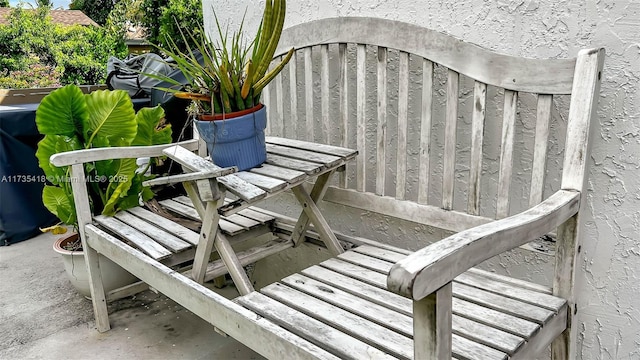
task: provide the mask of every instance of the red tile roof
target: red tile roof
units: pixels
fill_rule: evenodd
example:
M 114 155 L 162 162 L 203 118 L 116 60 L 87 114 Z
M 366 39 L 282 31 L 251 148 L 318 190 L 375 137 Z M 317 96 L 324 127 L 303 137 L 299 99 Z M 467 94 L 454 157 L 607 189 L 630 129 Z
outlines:
M 50 14 L 53 23 L 65 25 L 81 25 L 90 26 L 88 25 L 98 26 L 98 24 L 96 23 L 81 11 L 79 10 L 50 10 Z M 8 23 L 7 19 L 12 8 L 0 8 L 0 25 L 5 25 Z M 29 9 L 25 9 L 25 11 L 34 11 Z

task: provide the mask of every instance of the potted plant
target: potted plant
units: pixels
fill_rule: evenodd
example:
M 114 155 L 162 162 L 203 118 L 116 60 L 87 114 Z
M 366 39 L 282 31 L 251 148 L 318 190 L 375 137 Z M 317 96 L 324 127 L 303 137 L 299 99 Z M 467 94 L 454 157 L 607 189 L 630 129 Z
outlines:
M 243 170 L 259 165 L 266 160 L 266 150 L 264 138 L 264 130 L 266 126 L 266 108 L 260 101 L 262 90 L 283 68 L 293 55 L 294 49 L 290 49 L 282 61 L 270 71 L 269 67 L 281 35 L 286 11 L 286 0 L 267 0 L 261 23 L 256 34 L 251 41 L 244 40 L 243 20 L 238 31 L 229 36 L 228 31 L 223 31 L 217 18 L 214 14 L 220 40 L 216 42 L 210 40 L 203 29 L 193 32 L 188 29 L 180 30 L 185 44 L 189 44 L 186 51 L 181 51 L 172 39 L 167 39 L 168 47 L 159 49 L 175 61 L 171 65 L 182 72 L 186 79 L 186 85 L 167 77 L 159 76 L 159 79 L 169 82 L 174 87 L 162 89 L 173 93 L 177 97 L 193 100 L 187 111 L 196 118 L 195 123 L 200 135 L 208 143 L 208 149 L 214 163 L 222 167 L 235 166 Z
M 45 136 L 38 144 L 36 156 L 48 182 L 44 187 L 42 196 L 45 207 L 60 219 L 62 223 L 78 228 L 71 183 L 69 167 L 55 167 L 49 163 L 49 158 L 56 153 L 83 149 L 107 147 L 163 144 L 171 142 L 171 126 L 163 124 L 164 112 L 161 107 L 145 108 L 135 113 L 131 99 L 125 90 L 103 90 L 85 94 L 76 85 L 68 85 L 52 92 L 43 99 L 36 112 L 36 122 L 39 132 Z M 94 161 L 85 165 L 85 170 L 92 214 L 114 215 L 118 211 L 134 207 L 154 197 L 152 191 L 141 184 L 147 178 L 145 169 L 139 170 L 135 159 Z M 83 295 L 88 296 L 88 283 L 81 245 L 77 234 L 61 238 L 54 244 L 54 249 L 62 254 L 69 279 Z M 100 267 L 105 281 L 105 289 L 109 291 L 135 281 L 135 277 L 104 257 L 100 257 Z

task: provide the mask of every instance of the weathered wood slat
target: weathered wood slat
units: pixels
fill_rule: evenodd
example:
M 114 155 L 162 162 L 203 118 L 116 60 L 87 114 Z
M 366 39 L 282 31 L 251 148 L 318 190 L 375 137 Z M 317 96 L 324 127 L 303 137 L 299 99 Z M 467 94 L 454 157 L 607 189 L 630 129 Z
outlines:
M 329 52 L 328 45 L 320 45 L 320 57 L 321 63 L 320 73 L 321 77 L 320 82 L 321 117 L 321 125 L 322 135 L 319 140 L 321 142 L 330 143 L 331 138 L 330 129 L 329 106 L 330 99 L 329 88 Z
M 502 128 L 502 136 L 500 152 L 500 164 L 496 210 L 496 218 L 503 218 L 509 215 L 510 191 L 511 179 L 513 164 L 513 150 L 515 129 L 515 121 L 517 109 L 517 100 L 518 96 L 517 92 L 505 90 L 504 99 L 504 108 Z
M 323 154 L 315 152 L 286 147 L 278 145 L 271 144 L 267 144 L 267 152 L 273 154 L 285 156 L 300 160 L 304 160 L 312 162 L 316 162 L 322 164 L 326 166 L 331 167 L 335 166 L 343 162 L 343 159 L 339 157 Z
M 269 118 L 269 121 L 273 122 L 272 127 L 273 133 L 278 134 L 278 136 L 285 136 L 284 132 L 285 132 L 284 106 L 285 98 L 284 98 L 282 74 L 279 74 L 272 80 L 275 85 L 276 109 L 277 116 Z M 282 61 L 283 57 L 281 56 L 279 60 Z
M 272 165 L 295 170 L 302 171 L 310 175 L 318 173 L 326 168 L 324 165 L 318 163 L 303 161 L 305 160 L 292 159 L 282 156 L 274 154 L 267 154 L 267 159 L 266 163 Z
M 248 209 L 241 210 L 238 214 L 253 219 L 262 223 L 266 223 L 274 220 L 274 217 L 272 216 L 267 215 L 257 211 L 252 208 L 248 208 Z
M 456 281 L 471 286 L 482 289 L 527 303 L 547 309 L 557 313 L 562 307 L 566 306 L 566 300 L 555 296 L 540 293 L 526 289 L 517 288 L 500 282 L 490 281 L 483 277 L 468 273 L 460 274 L 456 279 Z
M 171 255 L 171 252 L 143 233 L 131 227 L 123 222 L 111 217 L 100 215 L 94 217 L 94 221 L 95 221 L 106 228 L 110 231 L 126 239 L 155 260 L 161 260 L 167 258 Z
M 404 359 L 410 359 L 412 355 L 412 339 L 391 330 L 377 323 L 369 321 L 359 315 L 366 311 L 387 310 L 381 307 L 368 309 L 361 309 L 370 304 L 350 296 L 351 305 L 360 305 L 360 307 L 352 306 L 345 310 L 316 298 L 319 292 L 330 292 L 334 290 L 322 286 L 310 295 L 282 284 L 288 284 L 309 281 L 315 283 L 304 287 L 305 290 L 313 289 L 317 282 L 301 276 L 294 277 L 285 282 L 273 284 L 261 289 L 262 293 L 290 307 L 302 312 L 368 344 L 394 356 Z M 403 317 L 399 314 L 395 317 L 387 316 L 388 320 L 398 322 L 400 317 L 409 327 L 412 320 L 408 317 Z M 354 308 L 362 311 L 356 314 L 351 312 Z M 333 292 L 334 300 L 341 293 Z
M 373 257 L 382 260 L 389 262 L 394 263 L 403 259 L 406 258 L 406 255 L 386 249 L 381 248 L 369 245 L 363 245 L 352 249 L 352 251 Z
M 395 197 L 400 200 L 405 199 L 407 167 L 407 142 L 408 120 L 408 107 L 409 75 L 409 54 L 401 51 L 399 54 L 399 75 L 398 98 L 398 128 L 397 145 L 396 168 L 396 192 Z
M 422 64 L 423 73 L 422 80 L 421 126 L 420 135 L 419 162 L 418 204 L 428 204 L 428 198 L 430 171 L 431 139 L 431 131 L 433 99 L 432 100 L 433 76 L 433 63 L 427 59 L 423 59 Z
M 478 305 L 458 298 L 453 298 L 452 302 L 453 304 L 454 314 L 459 315 L 490 326 L 496 327 L 501 330 L 518 336 L 528 340 L 539 330 L 539 326 L 532 322 Z
M 260 167 L 252 168 L 250 172 L 270 177 L 277 179 L 283 180 L 289 183 L 295 183 L 299 182 L 307 177 L 306 173 L 299 171 L 280 167 L 268 164 L 262 164 Z
M 279 179 L 276 179 L 272 177 L 266 176 L 253 172 L 240 172 L 235 175 L 243 180 L 256 186 L 268 192 L 272 192 L 277 191 L 283 189 L 288 186 L 288 183 Z
M 340 121 L 341 125 L 340 143 L 342 147 L 348 147 L 348 125 L 349 121 L 348 90 L 349 79 L 348 74 L 347 49 L 347 45 L 346 43 L 339 44 L 338 57 L 340 73 L 339 78 L 339 106 L 341 117 Z M 346 172 L 340 172 L 339 183 L 341 187 L 346 188 L 347 186 L 347 179 Z
M 366 117 L 365 113 L 366 105 L 366 46 L 362 44 L 358 44 L 357 47 L 356 70 L 357 74 L 356 79 L 357 84 L 356 89 L 356 143 L 358 149 L 366 149 Z M 360 191 L 364 191 L 366 182 L 366 166 L 364 154 L 361 154 L 356 161 L 356 189 Z
M 443 162 L 442 197 L 443 195 L 442 207 L 447 210 L 451 210 L 453 206 L 453 192 L 455 177 L 456 149 L 456 132 L 457 126 L 458 104 L 459 80 L 459 74 L 452 70 L 448 70 L 446 101 L 445 130 L 445 134 Z
M 298 79 L 297 72 L 297 52 L 294 52 L 288 64 L 289 70 L 289 88 L 290 110 L 287 114 L 289 122 L 285 127 L 285 137 L 297 137 L 298 131 L 298 118 L 297 79 Z
M 162 206 L 176 213 L 197 221 L 201 221 L 200 215 L 198 213 L 194 208 L 175 201 L 170 199 L 159 201 Z M 234 235 L 240 233 L 246 229 L 240 226 L 221 218 L 218 224 L 221 229 L 226 233 L 230 235 Z
M 356 293 L 360 297 L 369 301 L 388 308 L 408 316 L 411 315 L 412 300 L 390 292 L 383 288 L 377 287 L 361 280 L 362 275 L 353 276 L 348 267 L 344 265 L 342 268 L 347 275 L 335 271 L 326 267 L 327 263 L 330 267 L 332 262 L 324 263 L 320 265 L 312 266 L 301 271 L 301 274 L 318 281 L 328 283 L 341 290 L 351 293 Z M 378 284 L 384 287 L 384 280 L 375 273 L 369 281 L 377 281 Z M 360 274 L 366 274 L 371 271 L 363 268 L 359 268 L 353 273 Z M 335 266 L 340 266 L 338 261 L 334 261 Z M 357 268 L 353 264 L 350 268 Z
M 185 241 L 129 213 L 125 212 L 119 212 L 114 217 L 131 226 L 137 230 L 145 234 L 173 252 L 179 252 L 192 247 L 192 245 Z
M 350 149 L 342 147 L 335 146 L 317 143 L 313 143 L 299 140 L 273 137 L 266 137 L 266 143 L 278 145 L 316 152 L 319 153 L 343 158 L 347 160 L 354 158 L 357 154 L 357 150 Z
M 261 225 L 261 223 L 252 219 L 242 216 L 238 214 L 231 214 L 233 215 L 224 216 L 226 220 L 236 224 L 245 228 L 248 230 L 249 229 L 256 226 Z
M 366 354 L 372 359 L 391 359 L 394 358 L 361 341 L 354 338 L 300 312 L 284 305 L 268 297 L 257 292 L 236 299 L 239 303 L 257 313 L 295 334 L 304 338 L 313 343 L 321 346 L 327 351 L 343 359 L 347 359 L 360 360 L 359 354 Z
M 314 127 L 315 123 L 313 113 L 314 115 L 313 106 L 314 102 L 313 81 L 312 52 L 312 47 L 303 48 L 304 58 L 304 83 L 305 89 L 304 93 L 305 99 L 305 113 L 306 127 L 304 133 L 307 141 L 314 141 Z
M 157 226 L 162 228 L 166 231 L 175 235 L 193 245 L 197 245 L 198 243 L 199 234 L 183 226 L 161 216 L 147 210 L 138 207 L 130 209 L 126 211 Z
M 551 287 L 538 284 L 530 282 L 491 272 L 490 272 L 476 268 L 471 268 L 466 271 L 472 274 L 485 277 L 491 280 L 496 281 L 502 282 L 507 284 L 531 290 L 542 293 L 551 295 L 552 293 Z
M 454 296 L 458 298 L 479 304 L 483 306 L 531 321 L 542 325 L 550 319 L 555 313 L 543 308 L 519 301 L 503 296 L 466 285 L 456 281 L 453 285 Z
M 536 130 L 534 144 L 534 149 L 532 169 L 532 175 L 529 205 L 531 207 L 536 205 L 541 202 L 543 198 L 545 173 L 547 157 L 548 141 L 550 126 L 550 122 L 553 99 L 551 95 L 538 94 L 537 105 Z
M 377 151 L 376 166 L 376 194 L 381 195 L 385 195 L 386 174 L 387 169 L 386 156 L 387 118 L 387 49 L 383 47 L 378 47 L 377 50 L 377 122 L 377 136 L 376 147 Z
M 387 286 L 387 277 L 385 274 L 368 269 L 359 265 L 333 258 L 325 261 L 319 264 L 321 266 L 341 274 L 349 276 L 366 283 L 386 290 Z
M 487 85 L 476 81 L 474 85 L 474 95 L 472 119 L 471 149 L 470 164 L 470 171 L 467 210 L 469 214 L 475 215 L 479 215 L 480 207 L 480 183 L 482 168 L 482 155 L 484 132 L 484 128 L 486 104 Z
M 384 274 L 388 274 L 390 269 L 393 265 L 393 263 L 378 259 L 370 257 L 366 255 L 357 253 L 352 251 L 350 251 L 342 254 L 337 257 L 343 260 L 350 262 L 378 272 Z

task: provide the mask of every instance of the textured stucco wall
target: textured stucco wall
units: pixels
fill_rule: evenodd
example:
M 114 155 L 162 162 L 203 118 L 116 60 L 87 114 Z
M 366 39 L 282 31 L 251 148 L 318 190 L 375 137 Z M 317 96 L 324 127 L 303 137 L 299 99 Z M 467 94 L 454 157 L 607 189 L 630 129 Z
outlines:
M 578 328 L 577 359 L 640 359 L 640 236 L 640 110 L 640 101 L 637 92 L 640 73 L 640 1 L 504 0 L 418 1 L 414 0 L 320 1 L 301 0 L 289 2 L 285 27 L 319 18 L 339 16 L 371 16 L 399 20 L 425 26 L 506 54 L 533 57 L 573 57 L 581 47 L 604 46 L 607 51 L 598 115 L 599 119 L 593 142 L 587 204 L 582 227 L 583 243 L 578 275 L 576 281 L 578 312 L 575 321 Z M 239 23 L 242 14 L 246 11 L 245 27 L 256 29 L 264 1 L 235 1 L 203 0 L 205 17 L 212 18 L 211 6 L 215 5 L 218 16 L 225 23 L 232 18 L 231 27 Z M 519 263 L 536 273 L 540 260 L 526 255 L 513 255 L 512 259 L 502 259 L 490 265 L 497 271 L 511 272 L 510 266 Z M 417 228 L 409 228 L 406 232 L 422 231 Z

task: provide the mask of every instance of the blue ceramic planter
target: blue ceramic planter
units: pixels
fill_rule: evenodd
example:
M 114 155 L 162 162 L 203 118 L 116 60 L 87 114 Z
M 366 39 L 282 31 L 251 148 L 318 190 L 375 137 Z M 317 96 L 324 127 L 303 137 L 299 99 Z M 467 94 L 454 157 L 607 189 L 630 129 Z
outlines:
M 240 172 L 257 166 L 266 161 L 266 150 L 264 129 L 266 128 L 266 107 L 263 106 L 255 112 L 225 120 L 203 121 L 196 120 L 196 126 L 201 137 L 206 143 L 213 162 L 217 165 L 223 167 L 237 166 Z

